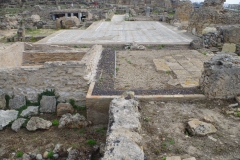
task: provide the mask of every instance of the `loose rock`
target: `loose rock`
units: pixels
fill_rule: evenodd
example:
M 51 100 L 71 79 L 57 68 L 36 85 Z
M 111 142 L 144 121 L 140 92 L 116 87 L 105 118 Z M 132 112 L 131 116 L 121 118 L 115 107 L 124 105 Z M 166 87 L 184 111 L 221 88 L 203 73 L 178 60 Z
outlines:
M 18 118 L 18 119 L 14 121 L 11 127 L 12 130 L 16 132 L 19 130 L 26 120 L 27 119 L 22 118 Z
M 5 110 L 7 111 L 3 110 L 0 110 L 0 128 L 2 128 L 2 129 L 6 126 L 11 122 L 17 119 L 18 113 L 18 111 L 12 110 Z
M 91 123 L 87 121 L 86 118 L 78 113 L 74 115 L 72 115 L 68 113 L 66 114 L 64 114 L 59 121 L 59 125 L 58 128 L 80 128 L 88 126 Z
M 36 159 L 37 160 L 42 160 L 43 158 L 41 154 L 37 154 Z
M 179 156 L 174 156 L 170 157 L 166 157 L 166 160 L 181 160 L 181 157 Z
M 28 108 L 22 111 L 21 116 L 26 117 L 35 116 L 33 115 L 38 115 L 38 110 L 39 106 L 29 106 Z
M 188 130 L 192 135 L 196 135 L 203 136 L 208 134 L 217 132 L 217 130 L 212 124 L 203 122 L 198 120 L 199 119 L 194 119 L 188 122 Z
M 57 106 L 57 116 L 61 116 L 67 113 L 72 113 L 70 114 L 74 113 L 74 109 L 71 104 L 67 103 L 59 103 Z
M 5 95 L 0 93 L 0 109 L 5 109 L 6 108 L 6 104 Z
M 34 131 L 38 129 L 49 129 L 50 127 L 51 125 L 52 127 L 52 122 L 48 121 L 38 117 L 33 117 L 28 121 L 27 126 L 26 128 L 30 131 Z

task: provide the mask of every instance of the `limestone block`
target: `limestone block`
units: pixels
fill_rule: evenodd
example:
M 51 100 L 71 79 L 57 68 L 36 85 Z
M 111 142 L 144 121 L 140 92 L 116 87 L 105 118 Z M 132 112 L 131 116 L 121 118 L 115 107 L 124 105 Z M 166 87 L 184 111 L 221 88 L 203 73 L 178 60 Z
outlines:
M 42 96 L 42 98 L 40 102 L 40 112 L 51 113 L 56 112 L 56 100 L 55 96 Z
M 29 106 L 28 108 L 22 111 L 21 116 L 26 117 L 37 115 L 38 115 L 38 112 L 39 106 Z
M 222 52 L 230 52 L 235 53 L 236 51 L 236 44 L 232 43 L 224 43 L 222 50 Z
M 88 126 L 90 124 L 92 124 L 86 120 L 86 118 L 78 113 L 74 115 L 72 115 L 69 113 L 65 114 L 64 114 L 59 121 L 59 125 L 58 128 L 82 128 Z
M 34 131 L 38 129 L 49 129 L 50 127 L 51 125 L 52 127 L 52 122 L 50 121 L 48 121 L 38 117 L 32 117 L 28 122 L 26 128 L 30 131 Z
M 196 135 L 203 136 L 208 134 L 217 132 L 217 129 L 212 124 L 203 122 L 198 120 L 199 119 L 194 119 L 192 120 L 187 123 L 188 125 L 188 130 L 192 135 Z
M 68 103 L 59 103 L 57 106 L 57 116 L 61 116 L 67 113 L 73 113 L 74 111 L 74 109 L 72 105 Z
M 156 68 L 156 71 L 162 71 L 166 72 L 167 71 L 171 71 L 171 70 L 167 64 L 166 64 L 165 60 L 161 59 L 153 59 L 154 64 Z
M 205 27 L 207 28 L 203 29 L 202 34 L 206 34 L 212 32 L 216 32 L 218 30 L 214 27 Z
M 18 113 L 18 111 L 12 110 L 6 110 L 6 111 L 4 110 L 0 110 L 0 129 L 8 125 L 8 124 L 16 119 L 17 119 Z
M 18 132 L 18 131 L 24 123 L 26 120 L 25 118 L 18 118 L 18 119 L 14 121 L 11 127 L 11 128 L 13 131 Z
M 5 109 L 6 105 L 5 95 L 0 93 L 0 109 Z
M 21 108 L 21 107 L 26 105 L 26 100 L 24 95 L 17 95 L 12 99 L 10 99 L 9 104 L 10 108 L 14 109 L 18 109 Z
M 37 22 L 40 21 L 40 16 L 38 15 L 31 15 L 31 19 L 33 22 Z

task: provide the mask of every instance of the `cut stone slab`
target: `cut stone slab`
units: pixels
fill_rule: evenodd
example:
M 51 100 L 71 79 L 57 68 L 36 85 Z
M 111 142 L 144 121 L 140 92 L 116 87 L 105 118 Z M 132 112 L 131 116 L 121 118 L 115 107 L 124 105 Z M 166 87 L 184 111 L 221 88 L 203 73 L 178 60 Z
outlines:
M 194 119 L 188 122 L 188 131 L 193 135 L 195 135 L 204 136 L 208 134 L 217 132 L 217 129 L 212 124 L 200 121 L 198 119 Z
M 173 70 L 184 70 L 184 68 L 177 62 L 174 63 L 170 62 L 166 62 L 170 69 L 171 68 Z
M 13 131 L 18 132 L 18 131 L 24 123 L 26 120 L 25 118 L 18 118 L 18 119 L 14 121 L 11 127 L 11 128 Z
M 17 95 L 15 96 L 14 97 L 14 98 L 9 100 L 9 105 L 11 109 L 17 109 L 21 108 L 21 107 L 26 105 L 26 101 L 25 96 L 21 95 Z
M 48 121 L 38 117 L 33 117 L 28 121 L 27 126 L 26 128 L 30 131 L 34 131 L 38 129 L 48 129 L 52 126 L 52 122 L 50 121 Z
M 161 59 L 153 59 L 154 65 L 155 63 L 156 71 L 162 71 L 166 72 L 167 71 L 171 71 L 171 70 L 167 64 L 166 64 L 165 60 Z
M 33 115 L 38 115 L 38 112 L 39 106 L 29 106 L 28 108 L 22 111 L 21 116 L 26 117 L 35 116 Z
M 179 79 L 170 79 L 167 83 L 170 85 L 175 86 L 179 84 L 180 84 L 178 80 Z
M 0 128 L 2 128 L 2 129 L 6 126 L 11 122 L 17 119 L 18 113 L 18 111 L 12 110 L 5 110 L 7 111 L 3 110 L 0 110 Z
M 42 96 L 42 98 L 40 102 L 40 112 L 49 113 L 57 112 L 56 111 L 56 100 L 55 96 Z
M 74 113 L 74 109 L 72 105 L 68 103 L 59 103 L 57 106 L 57 116 L 61 116 L 67 113 Z
M 170 157 L 166 157 L 166 160 L 181 160 L 181 157 L 179 156 L 174 156 Z
M 236 51 L 236 44 L 232 43 L 224 43 L 222 50 L 222 52 L 230 52 L 235 53 Z
M 6 108 L 6 104 L 5 95 L 0 93 L 0 109 L 5 109 Z

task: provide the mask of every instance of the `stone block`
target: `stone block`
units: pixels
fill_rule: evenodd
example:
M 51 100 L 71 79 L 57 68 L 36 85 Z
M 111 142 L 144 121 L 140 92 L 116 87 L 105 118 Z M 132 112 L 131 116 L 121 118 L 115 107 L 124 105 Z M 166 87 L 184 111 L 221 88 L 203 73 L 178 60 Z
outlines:
M 236 44 L 232 43 L 224 43 L 223 47 L 222 48 L 222 52 L 230 52 L 235 53 L 236 51 Z
M 18 132 L 18 131 L 24 123 L 26 120 L 25 118 L 18 118 L 18 119 L 14 121 L 11 127 L 11 128 L 13 131 Z
M 188 130 L 192 135 L 196 135 L 203 136 L 208 134 L 217 132 L 217 129 L 212 124 L 203 122 L 198 120 L 199 119 L 194 119 L 192 120 L 187 123 L 188 125 Z
M 55 96 L 42 96 L 42 98 L 40 102 L 40 112 L 51 113 L 56 112 L 56 100 Z
M 38 117 L 32 117 L 28 122 L 26 128 L 28 129 L 26 130 L 33 131 L 34 131 L 38 129 L 48 129 L 52 126 L 52 122 L 50 121 L 48 121 Z
M 235 98 L 239 105 L 240 105 L 240 96 L 236 96 Z
M 59 103 L 57 106 L 57 116 L 61 116 L 67 113 L 74 113 L 74 109 L 72 105 L 68 103 Z
M 72 115 L 69 113 L 65 114 L 64 114 L 59 121 L 59 125 L 58 128 L 82 128 L 88 126 L 90 124 L 92 123 L 88 121 L 87 120 L 84 116 L 83 116 L 78 113 L 74 115 Z
M 11 109 L 17 109 L 21 108 L 21 107 L 26 105 L 26 100 L 24 95 L 18 95 L 14 96 L 14 98 L 9 100 L 9 105 Z
M 203 29 L 202 34 L 206 34 L 212 32 L 216 32 L 218 30 L 214 27 L 205 27 L 207 28 Z
M 7 111 L 3 110 L 0 110 L 0 130 L 6 126 L 11 122 L 17 119 L 18 113 L 18 111 L 12 110 L 5 110 Z
M 28 108 L 22 111 L 21 116 L 26 117 L 37 115 L 38 115 L 38 112 L 39 106 L 29 106 Z
M 153 59 L 154 64 L 156 68 L 156 71 L 162 71 L 166 72 L 167 71 L 171 71 L 171 70 L 167 64 L 166 64 L 165 60 L 161 59 Z

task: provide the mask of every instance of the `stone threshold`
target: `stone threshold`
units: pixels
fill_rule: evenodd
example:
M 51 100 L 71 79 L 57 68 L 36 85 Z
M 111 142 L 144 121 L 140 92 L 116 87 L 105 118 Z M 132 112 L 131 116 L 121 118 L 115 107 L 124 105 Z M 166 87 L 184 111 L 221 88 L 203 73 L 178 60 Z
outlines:
M 89 89 L 86 96 L 86 105 L 88 109 L 87 112 L 87 118 L 95 124 L 107 124 L 108 122 L 108 115 L 110 102 L 115 98 L 120 97 L 120 95 L 92 95 L 93 90 L 95 85 L 95 82 L 91 82 Z M 179 95 L 135 95 L 136 98 L 140 101 L 177 101 L 196 100 L 203 100 L 207 98 L 202 94 L 185 94 L 187 95 L 181 94 L 177 94 Z

